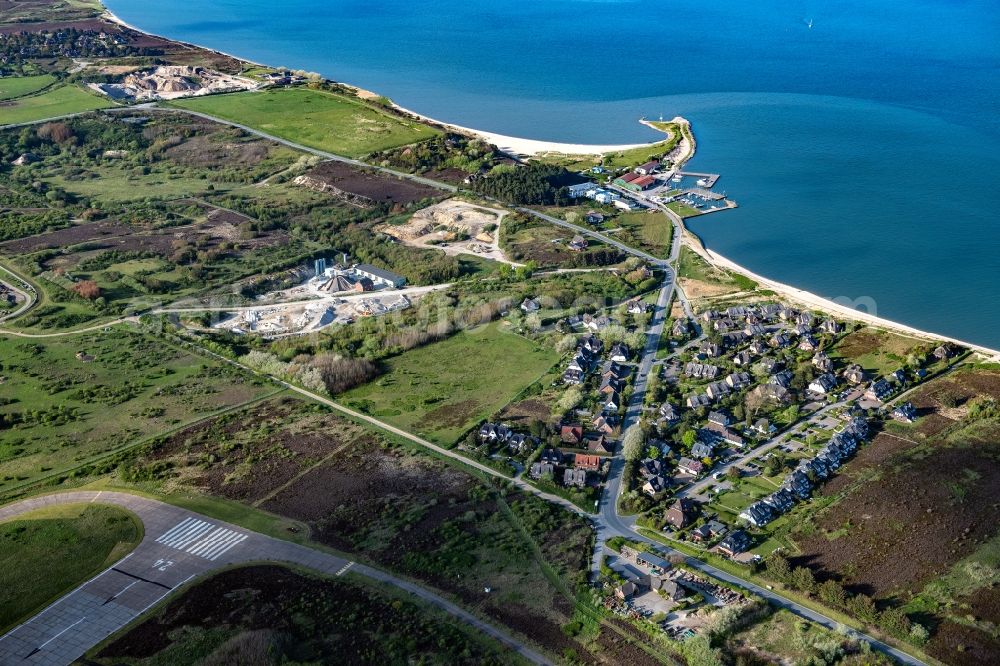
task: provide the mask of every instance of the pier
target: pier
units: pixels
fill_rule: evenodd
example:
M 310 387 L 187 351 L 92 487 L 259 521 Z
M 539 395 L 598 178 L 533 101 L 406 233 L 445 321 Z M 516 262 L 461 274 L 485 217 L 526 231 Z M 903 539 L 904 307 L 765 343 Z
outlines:
M 702 187 L 706 189 L 711 189 L 720 178 L 720 174 L 701 173 L 685 171 L 679 171 L 676 175 L 694 177 L 705 183 L 699 182 L 699 187 Z

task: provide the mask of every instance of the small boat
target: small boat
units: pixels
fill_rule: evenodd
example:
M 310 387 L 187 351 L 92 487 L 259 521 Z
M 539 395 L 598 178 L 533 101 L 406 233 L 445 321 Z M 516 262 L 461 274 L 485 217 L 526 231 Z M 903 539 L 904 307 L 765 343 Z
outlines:
M 709 187 L 709 182 L 707 179 L 703 178 L 696 181 L 696 184 L 700 187 L 706 188 Z
M 672 182 L 677 183 L 681 182 L 682 180 L 682 176 L 678 174 L 674 175 L 671 179 Z

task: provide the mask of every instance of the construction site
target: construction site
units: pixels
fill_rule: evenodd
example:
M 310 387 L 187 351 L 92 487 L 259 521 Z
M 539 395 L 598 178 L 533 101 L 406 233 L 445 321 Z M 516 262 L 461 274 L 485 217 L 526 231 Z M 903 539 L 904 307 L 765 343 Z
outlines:
M 151 70 L 131 72 L 125 75 L 119 83 L 90 83 L 89 87 L 116 100 L 128 100 L 143 101 L 166 100 L 224 92 L 230 92 L 257 89 L 261 84 L 248 78 L 226 74 L 201 67 L 185 66 L 159 66 Z
M 387 224 L 380 226 L 377 230 L 405 244 L 416 247 L 439 249 L 450 255 L 467 254 L 507 263 L 515 263 L 508 260 L 499 246 L 499 226 L 506 211 L 473 204 L 461 200 L 451 199 L 419 210 L 404 224 Z

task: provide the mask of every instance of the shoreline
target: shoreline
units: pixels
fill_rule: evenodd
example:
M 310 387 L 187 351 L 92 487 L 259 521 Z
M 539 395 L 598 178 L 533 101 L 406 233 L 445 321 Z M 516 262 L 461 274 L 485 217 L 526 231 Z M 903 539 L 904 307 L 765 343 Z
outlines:
M 996 361 L 1000 361 L 1000 351 L 952 337 L 922 330 L 894 321 L 847 307 L 812 293 L 760 275 L 707 248 L 698 236 L 689 230 L 681 218 L 677 215 L 683 235 L 688 234 L 694 241 L 688 243 L 694 252 L 716 267 L 741 273 L 780 295 L 809 307 L 839 315 L 846 319 L 862 322 L 928 341 L 944 341 L 967 347 Z M 594 155 L 655 145 L 661 141 L 632 144 L 607 145 L 563 143 L 515 137 L 479 130 L 441 121 L 405 108 L 389 100 L 394 109 L 424 121 L 481 138 L 497 145 L 500 150 L 513 153 L 517 156 L 531 156 L 546 152 L 562 153 L 569 155 Z M 135 32 L 218 54 L 259 67 L 267 68 L 271 66 L 216 49 L 154 34 L 127 23 L 102 4 L 103 10 L 102 18 Z M 682 162 L 687 162 L 695 155 L 697 143 L 689 120 L 677 115 L 672 121 L 682 125 L 681 144 L 686 140 L 691 143 Z M 352 84 L 336 81 L 352 89 L 361 97 L 378 94 Z M 643 118 L 639 122 L 659 131 Z
M 650 146 L 654 146 L 663 140 L 650 142 L 629 144 L 591 144 L 559 142 L 510 136 L 494 132 L 476 129 L 442 121 L 406 108 L 388 98 L 393 109 L 422 121 L 482 139 L 497 146 L 501 151 L 516 157 L 531 157 L 544 153 L 559 153 L 571 156 L 596 156 L 606 153 L 628 150 Z M 259 67 L 272 68 L 272 66 L 213 48 L 151 33 L 121 19 L 105 6 L 102 17 L 110 22 L 132 31 L 149 36 L 167 40 L 193 48 L 202 49 Z M 329 79 L 333 82 L 353 89 L 359 97 L 382 97 L 378 94 L 350 83 Z M 690 128 L 690 123 L 679 116 L 675 120 L 684 121 Z
M 760 275 L 706 247 L 698 236 L 682 225 L 685 234 L 690 235 L 688 246 L 697 254 L 713 266 L 721 269 L 739 273 L 755 281 L 764 288 L 772 290 L 781 296 L 816 311 L 824 311 L 832 315 L 882 328 L 910 337 L 933 342 L 947 342 L 965 347 L 984 355 L 995 361 L 1000 361 L 1000 351 L 978 344 L 945 335 L 919 329 L 899 322 L 845 306 L 805 290 Z

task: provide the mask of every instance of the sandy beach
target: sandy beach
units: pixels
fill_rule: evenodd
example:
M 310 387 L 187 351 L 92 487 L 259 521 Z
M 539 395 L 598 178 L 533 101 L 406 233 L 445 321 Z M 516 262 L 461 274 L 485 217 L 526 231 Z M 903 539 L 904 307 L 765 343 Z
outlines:
M 518 157 L 530 157 L 546 153 L 555 153 L 567 155 L 597 156 L 605 153 L 614 152 L 655 145 L 664 139 L 645 143 L 623 144 L 589 144 L 567 143 L 515 137 L 443 122 L 393 103 L 393 107 L 398 111 L 457 132 L 476 136 L 495 145 L 502 151 Z M 674 120 L 688 123 L 685 119 L 679 117 Z

